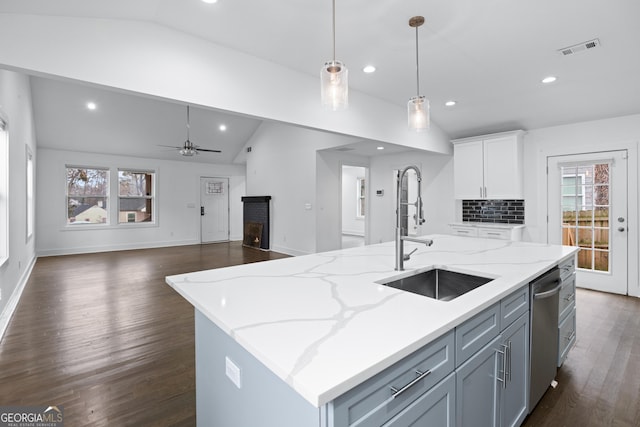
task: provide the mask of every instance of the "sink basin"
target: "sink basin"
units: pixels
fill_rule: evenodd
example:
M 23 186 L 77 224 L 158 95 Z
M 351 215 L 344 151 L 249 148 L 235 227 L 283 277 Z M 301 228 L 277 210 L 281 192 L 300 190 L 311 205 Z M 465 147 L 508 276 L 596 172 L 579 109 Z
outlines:
M 378 282 L 383 285 L 388 286 L 443 301 L 450 301 L 468 292 L 495 279 L 439 269 L 433 269 L 415 274 L 386 282 Z

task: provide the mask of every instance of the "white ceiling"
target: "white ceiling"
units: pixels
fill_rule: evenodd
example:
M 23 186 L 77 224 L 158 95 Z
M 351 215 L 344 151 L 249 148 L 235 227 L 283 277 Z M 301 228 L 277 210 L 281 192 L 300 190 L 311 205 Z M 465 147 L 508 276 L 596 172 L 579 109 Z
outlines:
M 640 57 L 638 53 L 640 1 L 634 0 L 481 0 L 337 0 L 337 59 L 345 62 L 350 71 L 350 87 L 398 105 L 404 105 L 415 92 L 415 31 L 407 25 L 412 15 L 423 15 L 427 21 L 420 31 L 420 89 L 432 104 L 432 119 L 452 138 L 519 128 L 532 129 L 582 121 L 640 113 Z M 269 2 L 257 0 L 220 0 L 215 4 L 206 4 L 199 0 L 113 0 L 106 2 L 91 0 L 0 0 L 0 12 L 106 18 L 149 21 L 192 34 L 317 77 L 323 63 L 331 58 L 331 0 L 276 0 Z M 104 137 L 102 143 L 130 145 L 132 141 L 151 138 L 167 145 L 179 144 L 185 139 L 182 110 L 185 106 L 119 93 L 104 94 L 120 110 L 95 116 L 83 126 L 96 126 Z M 54 144 L 56 132 L 69 132 L 64 123 L 80 123 L 88 112 L 60 105 L 60 90 L 67 98 L 86 96 L 99 89 L 34 78 L 34 93 L 39 144 Z M 196 110 L 192 118 L 193 142 L 207 148 L 223 148 L 225 160 L 232 159 L 259 123 L 252 119 L 245 123 L 238 115 L 230 118 L 212 110 Z M 196 122 L 201 119 L 210 124 L 235 119 L 244 132 L 236 138 L 234 126 L 224 136 L 210 130 L 197 131 Z M 556 50 L 598 37 L 601 44 L 599 48 L 568 56 L 559 55 Z M 539 80 L 548 75 L 558 76 L 555 83 L 544 85 Z M 369 75 L 362 72 L 363 66 L 374 64 L 378 71 Z M 443 103 L 451 98 L 459 104 L 449 109 Z M 76 144 L 83 142 L 78 129 Z M 112 126 L 127 123 L 128 128 Z

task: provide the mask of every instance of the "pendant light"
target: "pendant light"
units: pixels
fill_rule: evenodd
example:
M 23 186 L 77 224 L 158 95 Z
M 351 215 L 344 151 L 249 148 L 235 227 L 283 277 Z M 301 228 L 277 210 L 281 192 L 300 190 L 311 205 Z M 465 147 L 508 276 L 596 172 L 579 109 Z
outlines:
M 430 121 L 430 113 L 429 100 L 420 94 L 419 79 L 419 65 L 418 34 L 418 29 L 424 22 L 424 17 L 420 16 L 414 16 L 409 21 L 409 26 L 416 29 L 416 79 L 417 95 L 408 101 L 408 125 L 410 129 L 417 131 L 423 131 L 429 129 Z
M 336 28 L 335 0 L 333 0 L 333 60 L 325 63 L 321 71 L 321 103 L 323 107 L 334 111 L 347 109 L 348 104 L 348 71 L 343 63 L 335 59 L 335 26 Z

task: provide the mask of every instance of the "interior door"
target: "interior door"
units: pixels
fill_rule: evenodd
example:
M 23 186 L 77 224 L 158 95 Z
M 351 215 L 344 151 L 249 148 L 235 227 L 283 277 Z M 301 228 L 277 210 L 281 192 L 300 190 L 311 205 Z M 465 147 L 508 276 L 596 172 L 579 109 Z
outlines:
M 200 181 L 201 219 L 201 243 L 207 243 L 225 241 L 229 241 L 229 182 L 228 178 L 217 178 L 201 177 Z
M 627 150 L 560 156 L 547 157 L 548 175 L 548 242 L 579 247 L 576 276 L 576 286 L 620 294 L 628 294 L 628 275 L 627 271 L 628 253 L 627 208 Z

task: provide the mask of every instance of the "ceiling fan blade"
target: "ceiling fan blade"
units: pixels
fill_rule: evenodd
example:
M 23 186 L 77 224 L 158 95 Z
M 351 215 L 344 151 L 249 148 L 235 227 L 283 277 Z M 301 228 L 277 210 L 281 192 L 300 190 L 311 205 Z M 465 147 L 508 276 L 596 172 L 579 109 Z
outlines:
M 206 149 L 200 148 L 194 148 L 198 151 L 212 152 L 217 153 L 221 153 L 221 150 Z
M 176 146 L 172 146 L 157 144 L 157 146 L 161 147 L 165 147 L 169 148 L 180 149 L 184 147 Z

